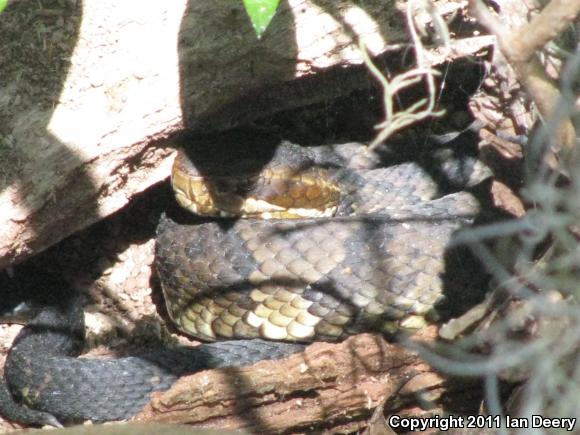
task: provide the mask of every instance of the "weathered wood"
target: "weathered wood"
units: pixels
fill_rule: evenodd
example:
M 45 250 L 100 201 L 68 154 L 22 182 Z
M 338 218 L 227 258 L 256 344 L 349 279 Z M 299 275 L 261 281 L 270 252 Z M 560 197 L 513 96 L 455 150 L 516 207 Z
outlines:
M 290 0 L 281 3 L 281 9 L 260 41 L 255 38 L 241 1 L 216 2 L 212 0 L 160 2 L 149 0 L 136 3 L 101 0 L 51 3 L 50 7 L 32 0 L 12 2 L 0 20 L 0 36 L 3 41 L 0 69 L 0 229 L 0 268 L 22 260 L 125 206 L 133 196 L 167 177 L 173 150 L 158 146 L 185 128 L 218 129 L 271 114 L 280 110 L 335 97 L 369 85 L 356 42 L 362 40 L 374 56 L 406 47 L 402 4 L 380 0 L 360 2 L 352 0 Z M 455 57 L 477 52 L 492 42 L 487 38 L 458 41 Z M 451 12 L 462 4 L 445 1 L 444 6 Z M 35 31 L 22 32 L 27 25 Z M 435 63 L 446 60 L 440 56 Z
M 423 416 L 427 411 L 417 407 L 420 400 L 429 401 L 434 408 L 447 410 L 441 402 L 448 386 L 446 380 L 421 360 L 417 354 L 399 345 L 388 343 L 376 336 L 363 334 L 351 338 L 340 344 L 316 343 L 308 347 L 305 352 L 280 361 L 265 361 L 248 368 L 206 371 L 181 379 L 169 391 L 157 395 L 139 416 L 138 420 L 188 424 L 208 428 L 248 429 L 256 433 L 301 432 L 311 430 L 332 429 L 332 433 L 351 433 L 366 426 L 368 418 L 376 407 L 388 396 L 397 395 L 386 412 L 409 413 Z M 474 386 L 455 382 L 453 387 L 465 403 L 469 401 L 463 393 Z M 423 333 L 423 339 L 433 341 L 435 333 L 435 327 Z

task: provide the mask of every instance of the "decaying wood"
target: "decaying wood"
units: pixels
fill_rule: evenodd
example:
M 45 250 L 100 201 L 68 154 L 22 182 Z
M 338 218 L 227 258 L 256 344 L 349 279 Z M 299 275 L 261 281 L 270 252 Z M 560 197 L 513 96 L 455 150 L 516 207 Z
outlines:
M 197 129 L 220 128 L 256 119 L 280 110 L 335 97 L 369 84 L 356 43 L 361 39 L 373 55 L 395 52 L 406 45 L 402 4 L 380 0 L 357 2 L 353 0 L 291 0 L 283 3 L 267 32 L 257 41 L 241 2 L 185 1 L 160 2 L 151 0 L 138 3 L 100 0 L 50 3 L 23 0 L 11 3 L 0 21 L 0 36 L 3 41 L 0 69 L 0 114 L 0 268 L 18 262 L 123 207 L 135 195 L 168 176 L 172 150 L 159 145 L 187 127 Z M 458 39 L 454 57 L 472 54 L 491 44 L 489 37 Z M 461 2 L 444 1 L 441 6 L 449 13 L 461 7 Z M 435 64 L 446 60 L 433 51 Z M 35 31 L 21 32 L 30 26 Z
M 209 428 L 246 428 L 256 433 L 300 432 L 306 430 L 332 429 L 333 433 L 343 432 L 350 433 L 366 426 L 368 418 L 376 407 L 387 397 L 395 395 L 396 399 L 389 402 L 393 405 L 385 412 L 410 413 L 423 416 L 428 412 L 447 410 L 443 404 L 450 383 L 421 360 L 417 354 L 400 345 L 390 344 L 377 336 L 362 334 L 351 338 L 340 344 L 316 343 L 308 347 L 304 352 L 280 361 L 264 361 L 247 368 L 206 371 L 181 379 L 169 391 L 157 395 L 136 419 L 140 420 L 188 424 Z M 464 393 L 474 386 L 454 381 L 453 388 L 464 403 L 469 402 L 469 395 Z M 423 340 L 434 340 L 435 330 L 431 328 L 421 335 Z M 422 401 L 432 406 L 429 411 L 421 409 L 418 405 Z

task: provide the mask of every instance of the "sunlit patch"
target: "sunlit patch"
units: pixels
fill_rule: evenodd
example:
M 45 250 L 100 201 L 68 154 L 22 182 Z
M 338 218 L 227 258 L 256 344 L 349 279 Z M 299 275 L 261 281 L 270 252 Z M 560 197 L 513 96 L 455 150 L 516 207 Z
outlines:
M 248 324 L 253 327 L 258 328 L 260 327 L 265 320 L 265 319 L 258 316 L 253 312 L 249 312 L 245 320 L 247 324 Z
M 269 212 L 280 211 L 284 210 L 284 208 L 260 199 L 256 199 L 251 196 L 244 201 L 243 206 L 241 211 L 247 215 L 264 213 Z
M 268 321 L 272 323 L 273 325 L 286 328 L 290 323 L 293 319 L 284 315 L 278 311 L 275 311 L 269 316 Z
M 288 214 L 304 218 L 332 217 L 336 212 L 337 208 L 335 205 L 334 207 L 330 207 L 320 210 L 321 209 L 298 208 L 292 208 L 288 209 Z
M 426 324 L 426 319 L 422 316 L 409 316 L 400 323 L 400 326 L 403 328 L 413 330 L 417 330 L 422 328 L 427 325 Z
M 288 335 L 286 327 L 277 326 L 267 320 L 261 325 L 260 330 L 261 336 L 268 339 L 276 340 L 280 340 L 287 339 Z
M 302 325 L 312 327 L 317 325 L 321 320 L 321 318 L 313 315 L 311 314 L 307 311 L 303 311 L 298 314 L 296 321 L 300 323 Z
M 313 338 L 315 334 L 315 330 L 313 326 L 307 326 L 293 320 L 287 327 L 288 334 L 298 340 L 305 340 L 311 338 Z

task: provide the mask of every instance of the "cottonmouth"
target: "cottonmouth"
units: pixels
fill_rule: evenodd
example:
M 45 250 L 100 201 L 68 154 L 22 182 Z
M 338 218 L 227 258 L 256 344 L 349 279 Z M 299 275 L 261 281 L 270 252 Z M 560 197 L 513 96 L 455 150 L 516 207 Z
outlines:
M 429 155 L 430 170 L 421 161 L 380 168 L 382 158 L 357 145 L 304 148 L 285 142 L 276 148 L 224 148 L 211 144 L 181 153 L 174 166 L 172 181 L 179 203 L 193 211 L 223 218 L 219 220 L 174 214 L 162 217 L 158 227 L 156 245 L 156 267 L 171 318 L 182 331 L 205 340 L 242 339 L 238 341 L 212 343 L 193 348 L 164 349 L 147 355 L 117 359 L 78 359 L 83 329 L 81 305 L 77 302 L 47 306 L 18 336 L 5 366 L 6 385 L 0 388 L 0 412 L 13 419 L 39 424 L 87 420 L 100 421 L 124 419 L 136 413 L 148 400 L 150 392 L 166 389 L 181 375 L 205 368 L 246 365 L 261 359 L 281 357 L 302 348 L 299 344 L 283 346 L 260 339 L 300 342 L 340 339 L 349 334 L 371 329 L 389 333 L 417 329 L 471 298 L 468 288 L 476 286 L 473 272 L 460 261 L 454 267 L 447 252 L 454 231 L 471 222 L 479 210 L 477 200 L 463 189 L 481 181 L 485 172 L 475 158 Z M 27 408 L 16 406 L 12 399 L 25 403 Z

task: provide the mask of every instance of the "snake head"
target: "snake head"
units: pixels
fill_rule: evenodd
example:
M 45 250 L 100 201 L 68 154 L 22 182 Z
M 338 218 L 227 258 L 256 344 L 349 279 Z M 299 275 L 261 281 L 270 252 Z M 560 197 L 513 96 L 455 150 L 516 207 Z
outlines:
M 251 153 L 246 155 L 240 151 L 225 163 L 220 159 L 206 159 L 205 153 L 182 149 L 177 154 L 172 171 L 172 185 L 177 202 L 186 209 L 201 216 L 226 217 L 283 218 L 308 217 L 327 217 L 335 214 L 340 197 L 339 187 L 333 182 L 329 169 L 314 165 L 314 159 L 307 151 L 293 144 L 285 142 L 280 144 L 274 153 L 266 159 L 263 153 Z

